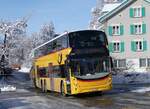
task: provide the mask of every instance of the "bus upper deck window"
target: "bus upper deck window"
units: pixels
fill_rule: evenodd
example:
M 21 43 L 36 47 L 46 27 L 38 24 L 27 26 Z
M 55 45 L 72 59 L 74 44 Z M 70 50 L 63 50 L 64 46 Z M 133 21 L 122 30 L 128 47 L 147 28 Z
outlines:
M 105 41 L 104 36 L 104 34 L 100 34 L 99 38 L 100 40 L 100 41 L 104 42 Z

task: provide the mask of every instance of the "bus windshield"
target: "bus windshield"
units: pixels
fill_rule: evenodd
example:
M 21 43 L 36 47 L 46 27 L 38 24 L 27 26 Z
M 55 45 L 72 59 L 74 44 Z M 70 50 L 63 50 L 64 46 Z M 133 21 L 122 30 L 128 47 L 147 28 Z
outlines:
M 75 76 L 84 76 L 95 75 L 97 74 L 110 72 L 111 68 L 111 63 L 110 58 L 106 57 L 108 58 L 104 58 L 90 59 L 75 59 L 71 60 L 71 69 Z

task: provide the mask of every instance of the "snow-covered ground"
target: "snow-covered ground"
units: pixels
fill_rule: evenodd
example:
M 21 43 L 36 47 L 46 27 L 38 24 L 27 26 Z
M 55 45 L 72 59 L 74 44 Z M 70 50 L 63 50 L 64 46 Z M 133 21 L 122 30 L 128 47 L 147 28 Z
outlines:
M 11 85 L 5 85 L 0 87 L 0 91 L 4 92 L 4 91 L 8 92 L 9 91 L 16 91 L 16 87 Z
M 31 85 L 30 80 L 29 74 L 28 73 L 24 73 L 24 72 L 28 72 L 28 69 L 26 68 L 22 69 L 21 68 L 22 72 L 13 71 L 15 72 L 11 73 L 14 75 L 4 76 L 0 76 L 0 89 L 3 93 L 4 90 L 4 92 L 13 91 L 19 91 L 25 88 L 22 86 L 25 84 Z
M 30 68 L 25 67 L 21 67 L 21 70 L 20 68 L 19 72 L 28 73 L 29 73 L 30 69 Z
M 130 91 L 132 92 L 141 93 L 150 92 L 150 87 L 141 87 L 141 88 L 134 90 Z
M 137 85 L 140 84 L 142 85 L 143 83 L 143 86 L 139 87 L 136 89 L 132 88 L 134 89 L 130 91 L 136 93 L 143 93 L 150 92 L 150 87 L 145 85 L 148 85 L 150 82 L 150 72 L 126 72 L 124 73 L 118 73 L 115 75 L 113 75 L 113 83 L 116 84 L 133 84 Z
M 138 84 L 143 83 L 141 84 L 146 83 L 150 83 L 150 72 L 141 72 L 143 73 L 139 72 L 141 73 L 137 72 L 133 72 L 129 73 L 130 72 L 126 73 L 128 72 L 124 73 L 118 73 L 115 75 L 113 75 L 113 83 L 115 83 L 119 84 L 117 83 L 122 84 Z

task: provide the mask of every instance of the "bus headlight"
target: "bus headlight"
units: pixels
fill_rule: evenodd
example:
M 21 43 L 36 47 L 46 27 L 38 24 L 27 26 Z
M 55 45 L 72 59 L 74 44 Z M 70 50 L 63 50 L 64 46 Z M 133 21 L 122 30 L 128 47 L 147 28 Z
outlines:
M 68 79 L 66 82 L 67 85 L 71 83 L 70 82 Z

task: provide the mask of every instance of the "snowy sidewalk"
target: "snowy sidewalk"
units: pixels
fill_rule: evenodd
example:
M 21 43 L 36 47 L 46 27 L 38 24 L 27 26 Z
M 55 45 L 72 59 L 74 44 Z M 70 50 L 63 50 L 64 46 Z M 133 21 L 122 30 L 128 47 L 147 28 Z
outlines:
M 130 73 L 119 73 L 115 75 L 113 75 L 113 83 L 118 84 L 145 84 L 143 83 L 147 84 L 145 83 L 150 83 L 150 73 L 149 72 L 137 73 L 139 72 L 132 73 L 134 72 Z

